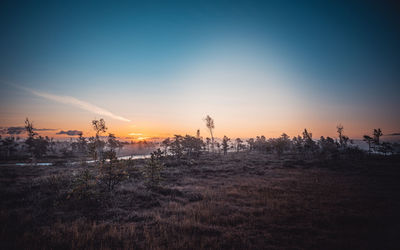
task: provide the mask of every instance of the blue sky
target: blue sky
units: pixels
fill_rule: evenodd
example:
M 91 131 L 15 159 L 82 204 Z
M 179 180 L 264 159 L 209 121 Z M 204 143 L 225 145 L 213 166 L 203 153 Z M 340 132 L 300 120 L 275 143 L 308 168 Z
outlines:
M 73 97 L 113 112 L 130 120 L 142 130 L 148 127 L 161 132 L 162 127 L 153 124 L 163 124 L 166 133 L 187 132 L 201 125 L 201 117 L 209 113 L 222 122 L 221 129 L 231 127 L 231 123 L 238 124 L 230 133 L 245 135 L 256 133 L 275 135 L 282 133 L 274 127 L 282 127 L 296 133 L 288 124 L 311 127 L 319 133 L 334 129 L 336 123 L 341 122 L 357 135 L 379 125 L 390 132 L 400 131 L 399 109 L 400 77 L 400 28 L 399 8 L 392 3 L 337 1 L 328 2 L 270 1 L 154 1 L 117 3 L 109 2 L 15 2 L 1 2 L 0 15 L 0 46 L 1 114 L 2 126 L 15 125 L 27 115 L 62 129 L 65 123 L 50 122 L 55 118 L 63 122 L 62 114 L 69 117 L 79 110 L 64 103 L 59 104 L 6 84 L 10 83 L 23 87 L 56 95 Z M 82 121 L 92 119 L 95 115 L 81 112 L 77 120 L 77 128 Z M 252 124 L 235 121 L 242 116 L 253 120 Z M 251 126 L 249 133 L 240 132 Z

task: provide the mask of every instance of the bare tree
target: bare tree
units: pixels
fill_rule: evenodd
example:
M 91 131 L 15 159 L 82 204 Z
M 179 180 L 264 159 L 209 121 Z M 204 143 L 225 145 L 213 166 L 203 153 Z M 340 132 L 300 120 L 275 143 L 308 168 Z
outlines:
M 373 134 L 374 136 L 374 143 L 378 145 L 380 144 L 380 138 L 383 134 L 380 128 L 376 129 L 375 128 Z
M 95 131 L 96 133 L 96 137 L 98 137 L 101 133 L 105 133 L 106 132 L 108 128 L 106 127 L 104 119 L 101 118 L 100 120 L 93 120 L 92 123 L 92 127 Z
M 90 141 L 89 150 L 91 154 L 95 161 L 102 155 L 105 144 L 101 139 L 100 141 L 100 136 L 101 134 L 106 132 L 108 128 L 106 127 L 104 119 L 101 118 L 100 120 L 93 120 L 92 123 L 92 127 L 96 134 L 95 138 L 90 138 L 89 141 Z
M 211 137 L 211 145 L 212 153 L 214 150 L 214 144 L 213 129 L 215 128 L 214 121 L 208 114 L 205 119 L 204 119 L 206 123 L 206 127 L 209 129 Z

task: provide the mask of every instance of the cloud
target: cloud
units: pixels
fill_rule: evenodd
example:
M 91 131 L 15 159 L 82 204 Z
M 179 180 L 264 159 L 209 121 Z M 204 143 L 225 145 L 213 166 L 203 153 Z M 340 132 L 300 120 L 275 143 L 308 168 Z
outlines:
M 26 132 L 26 131 L 25 127 L 8 127 L 6 133 L 12 135 L 16 135 Z
M 34 128 L 35 131 L 54 131 L 58 129 L 52 129 L 44 128 L 36 129 Z
M 82 131 L 75 130 L 71 130 L 65 131 L 62 130 L 56 134 L 60 135 L 64 135 L 73 136 L 77 135 L 82 134 Z
M 25 133 L 26 131 L 25 127 L 21 126 L 18 126 L 14 127 L 4 127 L 0 129 L 0 134 L 18 135 L 21 134 Z M 40 128 L 36 129 L 33 130 L 35 131 L 53 131 L 57 129 Z
M 21 88 L 37 96 L 44 98 L 48 100 L 54 101 L 59 103 L 72 105 L 81 109 L 100 115 L 123 121 L 130 122 L 130 120 L 126 118 L 116 115 L 111 112 L 107 110 L 87 102 L 78 99 L 70 96 L 61 96 L 43 92 L 34 90 L 28 88 L 20 87 Z
M 390 133 L 392 134 L 387 134 L 387 136 L 400 136 L 400 133 Z

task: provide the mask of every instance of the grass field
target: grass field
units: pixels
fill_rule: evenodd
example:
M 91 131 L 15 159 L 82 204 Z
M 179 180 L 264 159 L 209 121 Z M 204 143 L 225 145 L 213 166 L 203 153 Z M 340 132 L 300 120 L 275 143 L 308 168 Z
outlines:
M 86 193 L 79 195 L 71 192 L 82 168 L 87 168 L 92 174 L 98 170 L 93 166 L 1 166 L 0 171 L 1 198 L 0 215 L 0 249 L 249 249 L 398 249 L 400 245 L 398 234 L 400 230 L 400 162 L 398 156 L 329 161 L 315 160 L 298 160 L 293 156 L 288 155 L 277 158 L 276 156 L 242 152 L 229 154 L 225 156 L 206 154 L 197 159 L 165 160 L 162 187 L 154 190 L 146 189 L 141 171 L 146 160 L 135 160 L 128 168 L 129 178 L 123 182 L 112 192 L 99 192 L 95 186 L 90 187 Z

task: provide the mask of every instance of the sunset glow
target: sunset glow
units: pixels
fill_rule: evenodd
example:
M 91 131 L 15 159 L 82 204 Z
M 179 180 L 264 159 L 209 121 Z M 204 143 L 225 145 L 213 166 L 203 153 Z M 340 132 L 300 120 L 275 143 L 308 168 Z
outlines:
M 400 249 L 397 233 L 400 229 L 400 7 L 399 1 L 215 0 L 132 0 L 126 1 L 88 0 L 0 0 L 0 249 L 194 249 Z
M 292 136 L 300 134 L 306 127 L 316 136 L 336 136 L 336 124 L 342 123 L 348 135 L 357 139 L 379 126 L 388 134 L 399 132 L 399 72 L 392 70 L 400 66 L 391 58 L 399 54 L 397 28 L 384 26 L 396 33 L 382 33 L 381 29 L 392 16 L 386 12 L 385 20 L 377 21 L 377 28 L 362 30 L 363 22 L 343 21 L 332 23 L 338 17 L 331 14 L 315 22 L 317 14 L 327 10 L 314 7 L 303 11 L 291 6 L 238 5 L 220 16 L 213 14 L 222 6 L 206 7 L 197 10 L 205 15 L 197 16 L 196 9 L 188 6 L 143 6 L 133 15 L 130 8 L 121 8 L 111 13 L 112 19 L 104 18 L 101 11 L 105 6 L 100 5 L 87 19 L 84 14 L 88 9 L 82 7 L 72 19 L 80 21 L 64 25 L 60 19 L 71 15 L 60 6 L 53 6 L 54 17 L 46 8 L 28 8 L 31 19 L 24 19 L 4 13 L 13 32 L 8 28 L 2 30 L 0 83 L 1 95 L 0 128 L 23 126 L 25 117 L 29 117 L 38 128 L 49 128 L 55 130 L 40 133 L 53 137 L 67 137 L 58 131 L 79 130 L 88 136 L 93 135 L 90 120 L 104 118 L 110 131 L 121 138 L 163 138 L 179 134 L 194 134 L 199 128 L 203 137 L 209 136 L 202 119 L 208 114 L 216 120 L 215 136 L 250 137 L 261 135 L 276 137 L 284 132 Z M 49 37 L 60 25 L 64 30 L 54 42 Z M 338 9 L 336 15 L 346 18 L 347 12 Z M 371 9 L 360 9 L 360 18 Z M 239 9 L 245 6 L 247 12 L 241 16 Z M 288 12 L 283 17 L 278 14 L 283 8 Z M 381 13 L 375 13 L 374 19 L 379 20 Z M 176 22 L 167 22 L 176 15 Z M 108 28 L 108 22 L 113 22 L 113 28 Z M 11 42 L 23 39 L 23 44 Z M 360 34 L 352 36 L 356 29 Z M 287 22 L 278 22 L 282 18 Z M 240 25 L 232 25 L 237 21 Z

